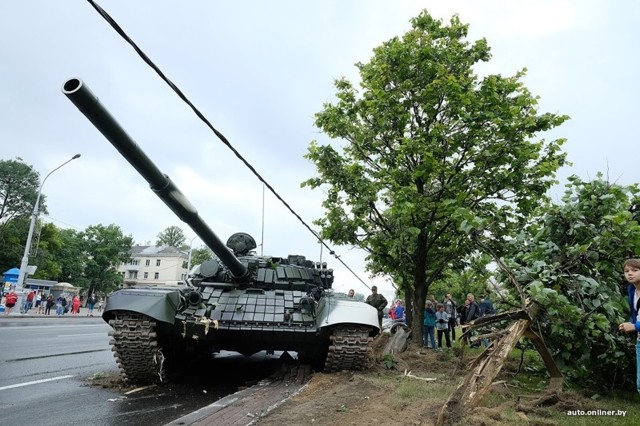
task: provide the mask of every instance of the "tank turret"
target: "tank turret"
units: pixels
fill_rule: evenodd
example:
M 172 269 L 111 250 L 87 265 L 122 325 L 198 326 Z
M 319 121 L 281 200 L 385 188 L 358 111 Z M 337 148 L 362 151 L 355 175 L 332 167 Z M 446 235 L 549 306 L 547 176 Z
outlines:
M 301 255 L 275 256 L 258 256 L 253 253 L 257 243 L 250 235 L 243 233 L 232 234 L 225 245 L 201 218 L 196 209 L 170 179 L 158 168 L 129 136 L 80 79 L 74 78 L 64 83 L 63 92 L 139 173 L 163 202 L 200 237 L 218 258 L 196 266 L 186 286 L 139 286 L 118 290 L 110 295 L 102 317 L 111 327 L 111 345 L 126 380 L 137 383 L 165 381 L 167 370 L 175 365 L 188 363 L 188 357 L 229 350 L 248 355 L 261 351 L 295 351 L 300 360 L 306 360 L 326 371 L 366 368 L 371 340 L 379 331 L 376 309 L 362 302 L 332 291 L 333 271 L 324 263 L 316 263 Z

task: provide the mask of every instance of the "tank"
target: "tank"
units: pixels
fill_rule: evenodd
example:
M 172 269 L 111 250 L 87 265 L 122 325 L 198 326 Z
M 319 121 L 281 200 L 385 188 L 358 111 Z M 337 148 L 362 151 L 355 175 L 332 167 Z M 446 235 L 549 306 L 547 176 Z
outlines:
M 151 189 L 215 254 L 215 258 L 191 269 L 187 279 L 178 286 L 136 287 L 117 290 L 109 296 L 102 318 L 111 326 L 111 345 L 125 380 L 138 384 L 161 382 L 167 380 L 167 372 L 178 365 L 188 364 L 191 357 L 206 356 L 222 350 L 235 351 L 248 356 L 264 350 L 271 354 L 277 351 L 296 352 L 300 361 L 312 364 L 316 370 L 332 371 L 365 369 L 367 365 L 373 337 L 379 333 L 377 310 L 367 304 L 332 290 L 334 280 L 333 271 L 324 263 L 313 262 L 302 255 L 272 256 L 255 255 L 256 242 L 250 235 L 241 232 L 231 235 L 225 245 L 202 219 L 195 208 L 171 180 L 158 168 L 129 136 L 80 79 L 74 78 L 63 83 L 63 92 L 150 185 Z

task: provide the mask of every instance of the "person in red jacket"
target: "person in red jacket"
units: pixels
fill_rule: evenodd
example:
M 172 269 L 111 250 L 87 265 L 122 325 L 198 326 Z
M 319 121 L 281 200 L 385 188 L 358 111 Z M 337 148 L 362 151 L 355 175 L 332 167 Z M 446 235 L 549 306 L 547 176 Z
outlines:
M 80 308 L 80 299 L 78 295 L 77 295 L 73 297 L 72 302 L 72 315 L 78 315 Z
M 18 297 L 14 290 L 12 290 L 6 295 L 5 308 L 5 316 L 9 315 L 10 314 L 12 309 L 18 301 Z

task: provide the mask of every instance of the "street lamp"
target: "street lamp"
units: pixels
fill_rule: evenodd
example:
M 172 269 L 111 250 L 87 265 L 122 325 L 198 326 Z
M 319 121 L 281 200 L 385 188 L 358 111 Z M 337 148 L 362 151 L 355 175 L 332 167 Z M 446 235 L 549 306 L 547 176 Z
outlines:
M 39 203 L 43 186 L 47 178 L 54 172 L 73 160 L 79 158 L 82 154 L 77 154 L 60 165 L 47 174 L 40 185 L 32 214 L 23 257 L 21 263 L 19 275 L 16 287 L 22 288 L 25 280 L 27 265 L 28 267 L 28 259 L 34 230 L 39 213 Z
M 187 275 L 188 275 L 190 270 L 191 270 L 192 252 L 192 245 L 195 238 L 197 238 L 197 235 L 191 239 L 189 248 L 188 257 Z

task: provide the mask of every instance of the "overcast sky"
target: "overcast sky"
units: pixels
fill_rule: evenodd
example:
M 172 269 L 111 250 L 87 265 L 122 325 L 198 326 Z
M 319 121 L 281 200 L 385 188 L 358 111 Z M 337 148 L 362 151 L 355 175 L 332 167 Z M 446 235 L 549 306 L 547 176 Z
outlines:
M 545 137 L 569 139 L 564 148 L 572 165 L 562 169 L 558 177 L 562 184 L 551 193 L 559 201 L 566 178 L 574 173 L 587 180 L 602 171 L 613 181 L 625 184 L 640 182 L 637 152 L 639 83 L 637 79 L 640 1 L 549 0 L 417 1 L 401 0 L 245 1 L 104 1 L 98 2 L 309 224 L 321 215 L 322 192 L 299 188 L 301 182 L 314 175 L 314 166 L 303 157 L 310 141 L 329 142 L 313 125 L 313 115 L 334 98 L 333 80 L 342 76 L 358 82 L 355 62 L 368 62 L 375 46 L 410 29 L 409 20 L 425 8 L 434 16 L 448 21 L 453 13 L 470 25 L 469 41 L 485 37 L 492 49 L 493 59 L 478 72 L 511 75 L 524 67 L 529 69 L 525 84 L 540 100 L 541 110 L 570 115 L 571 120 Z M 143 180 L 60 91 L 63 83 L 71 77 L 80 77 L 164 173 L 169 174 L 224 242 L 235 231 L 249 232 L 261 243 L 262 185 L 85 0 L 0 1 L 0 159 L 21 158 L 44 176 L 77 152 L 83 155 L 50 176 L 43 188 L 50 214 L 45 219 L 61 227 L 83 230 L 90 225 L 115 223 L 138 243 L 154 243 L 159 232 L 172 225 L 180 226 L 190 240 L 193 235 L 148 188 Z M 321 253 L 315 238 L 267 192 L 265 203 L 264 253 L 274 255 L 303 254 L 316 261 Z M 384 280 L 370 281 L 364 271 L 363 252 L 345 247 L 335 247 L 338 254 L 370 284 L 375 281 L 389 299 L 394 293 Z M 364 294 L 370 291 L 324 252 L 323 260 L 336 270 L 336 289 L 344 291 L 351 287 Z M 202 244 L 196 237 L 194 247 Z

